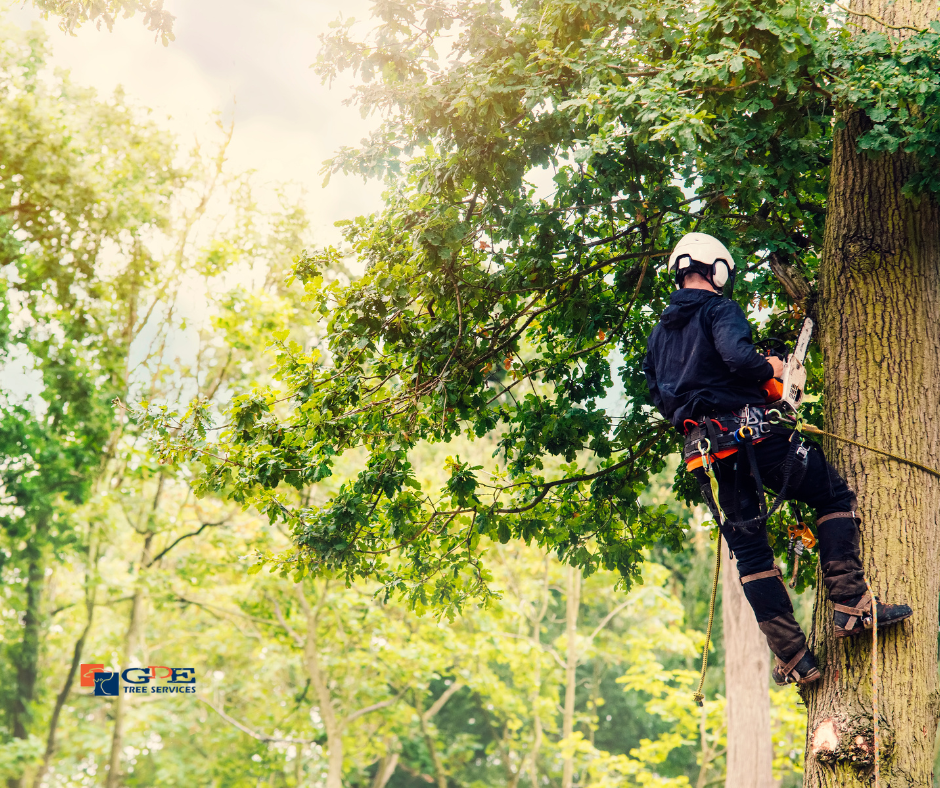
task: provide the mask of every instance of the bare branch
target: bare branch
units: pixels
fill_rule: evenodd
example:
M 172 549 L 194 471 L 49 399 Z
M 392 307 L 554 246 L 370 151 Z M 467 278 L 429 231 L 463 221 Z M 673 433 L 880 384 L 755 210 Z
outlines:
M 783 286 L 790 298 L 806 312 L 806 303 L 811 294 L 811 286 L 796 267 L 784 261 L 777 253 L 773 252 L 769 256 L 768 260 L 770 269 Z
M 424 714 L 425 720 L 429 720 L 434 717 L 454 694 L 464 687 L 463 683 L 459 681 L 454 681 L 439 697 L 428 709 Z
M 198 695 L 197 698 L 211 708 L 226 721 L 243 732 L 259 741 L 266 742 L 279 742 L 297 744 L 308 744 L 317 743 L 318 739 L 298 739 L 287 737 L 277 737 L 259 733 L 251 729 L 232 718 L 204 697 Z
M 398 701 L 404 693 L 404 690 L 394 697 L 371 705 L 358 710 L 347 716 L 342 723 L 342 727 L 344 728 L 357 719 L 373 712 L 392 705 Z
M 183 535 L 178 538 L 162 551 L 145 566 L 148 568 L 153 565 L 169 552 L 183 540 L 197 536 L 203 532 L 206 528 L 218 527 L 226 524 L 231 519 L 231 514 L 221 521 L 215 522 L 204 522 L 198 530 Z
M 266 598 L 271 602 L 276 616 L 280 624 L 293 640 L 297 647 L 303 649 L 305 646 L 305 642 L 289 624 L 286 619 L 276 599 L 268 594 L 265 594 Z
M 625 600 L 605 616 L 587 639 L 590 644 L 600 631 L 618 614 L 626 607 L 629 605 L 631 600 Z

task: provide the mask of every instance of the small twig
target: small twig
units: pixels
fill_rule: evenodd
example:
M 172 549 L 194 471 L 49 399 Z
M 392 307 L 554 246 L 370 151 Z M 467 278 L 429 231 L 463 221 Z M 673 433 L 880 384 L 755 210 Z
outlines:
M 272 604 L 276 617 L 281 625 L 294 641 L 298 648 L 304 649 L 306 643 L 289 624 L 284 616 L 276 599 L 266 593 L 266 596 Z
M 226 608 L 208 603 L 193 600 L 177 594 L 177 598 L 180 602 L 206 609 L 209 613 L 218 617 L 217 614 L 213 613 L 213 609 L 218 611 L 223 614 L 232 615 L 249 620 L 253 622 L 273 626 L 276 622 L 266 619 L 249 615 L 239 611 Z
M 232 718 L 204 697 L 197 695 L 197 698 L 211 708 L 226 721 L 248 735 L 262 742 L 279 742 L 297 744 L 310 744 L 317 743 L 319 739 L 298 739 L 287 737 L 276 737 L 258 733 Z
M 185 539 L 194 537 L 200 534 L 207 528 L 218 527 L 226 524 L 232 516 L 230 515 L 223 520 L 216 522 L 203 522 L 198 530 L 183 535 L 178 538 L 162 551 L 157 556 L 147 563 L 146 569 L 153 565 L 169 552 L 177 545 Z
M 132 595 L 122 597 L 103 602 L 97 603 L 97 606 L 108 606 L 118 604 L 125 601 L 130 601 L 134 599 Z M 48 614 L 50 618 L 65 610 L 78 605 L 78 602 L 74 602 L 56 608 Z

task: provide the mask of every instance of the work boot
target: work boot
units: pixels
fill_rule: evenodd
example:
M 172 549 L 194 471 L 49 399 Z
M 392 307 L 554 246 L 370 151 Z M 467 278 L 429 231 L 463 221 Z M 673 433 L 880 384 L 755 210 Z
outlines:
M 834 602 L 834 633 L 837 638 L 857 635 L 873 628 L 874 622 L 871 595 L 867 590 L 864 594 L 844 604 Z M 912 616 L 912 608 L 905 604 L 897 605 L 878 602 L 876 597 L 877 611 L 877 625 L 878 631 L 901 622 Z
M 828 513 L 817 520 L 823 578 L 834 606 L 834 628 L 836 637 L 854 636 L 873 628 L 872 599 L 866 583 L 860 557 L 858 529 L 859 519 L 855 512 Z M 912 609 L 907 605 L 894 605 L 879 603 L 876 599 L 878 626 L 879 630 L 903 621 L 912 616 Z
M 794 683 L 801 686 L 815 682 L 821 678 L 821 673 L 818 668 L 813 654 L 805 646 L 785 664 L 778 656 L 777 661 L 771 675 L 778 686 L 784 686 Z
M 807 648 L 805 635 L 794 617 L 792 605 L 778 568 L 740 577 L 746 595 L 758 619 L 758 625 L 776 659 L 776 665 L 773 670 L 774 681 L 780 686 L 791 684 L 805 685 L 822 678 L 813 655 Z M 776 612 L 775 617 L 764 619 L 768 611 Z

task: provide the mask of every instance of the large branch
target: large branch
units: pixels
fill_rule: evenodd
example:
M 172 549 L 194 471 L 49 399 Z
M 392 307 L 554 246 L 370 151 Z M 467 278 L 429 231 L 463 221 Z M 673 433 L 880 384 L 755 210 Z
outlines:
M 805 312 L 809 311 L 810 296 L 812 295 L 812 289 L 809 283 L 796 267 L 782 259 L 777 253 L 773 252 L 769 256 L 769 265 L 771 270 L 783 286 L 790 298 Z

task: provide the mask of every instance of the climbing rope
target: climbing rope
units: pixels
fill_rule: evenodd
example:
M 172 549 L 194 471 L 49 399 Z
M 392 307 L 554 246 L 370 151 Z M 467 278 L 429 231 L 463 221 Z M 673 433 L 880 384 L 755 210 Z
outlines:
M 820 429 L 812 425 L 803 423 L 799 428 L 804 432 L 828 437 L 890 458 L 921 470 L 936 477 L 940 478 L 940 472 L 936 469 L 900 456 L 845 437 L 834 434 Z
M 872 634 L 872 677 L 873 699 L 873 729 L 874 751 L 874 788 L 880 788 L 880 767 L 879 714 L 878 709 L 879 705 L 878 684 L 877 680 L 878 670 L 878 640 L 877 599 L 874 594 L 871 585 L 866 576 L 865 580 L 871 600 L 873 621 Z
M 703 649 L 701 673 L 698 687 L 693 697 L 698 707 L 704 707 L 704 696 L 702 692 L 707 672 L 709 648 L 714 619 L 714 615 L 721 563 L 721 535 L 719 531 L 716 549 L 716 561 L 709 608 L 709 614 L 705 641 Z

